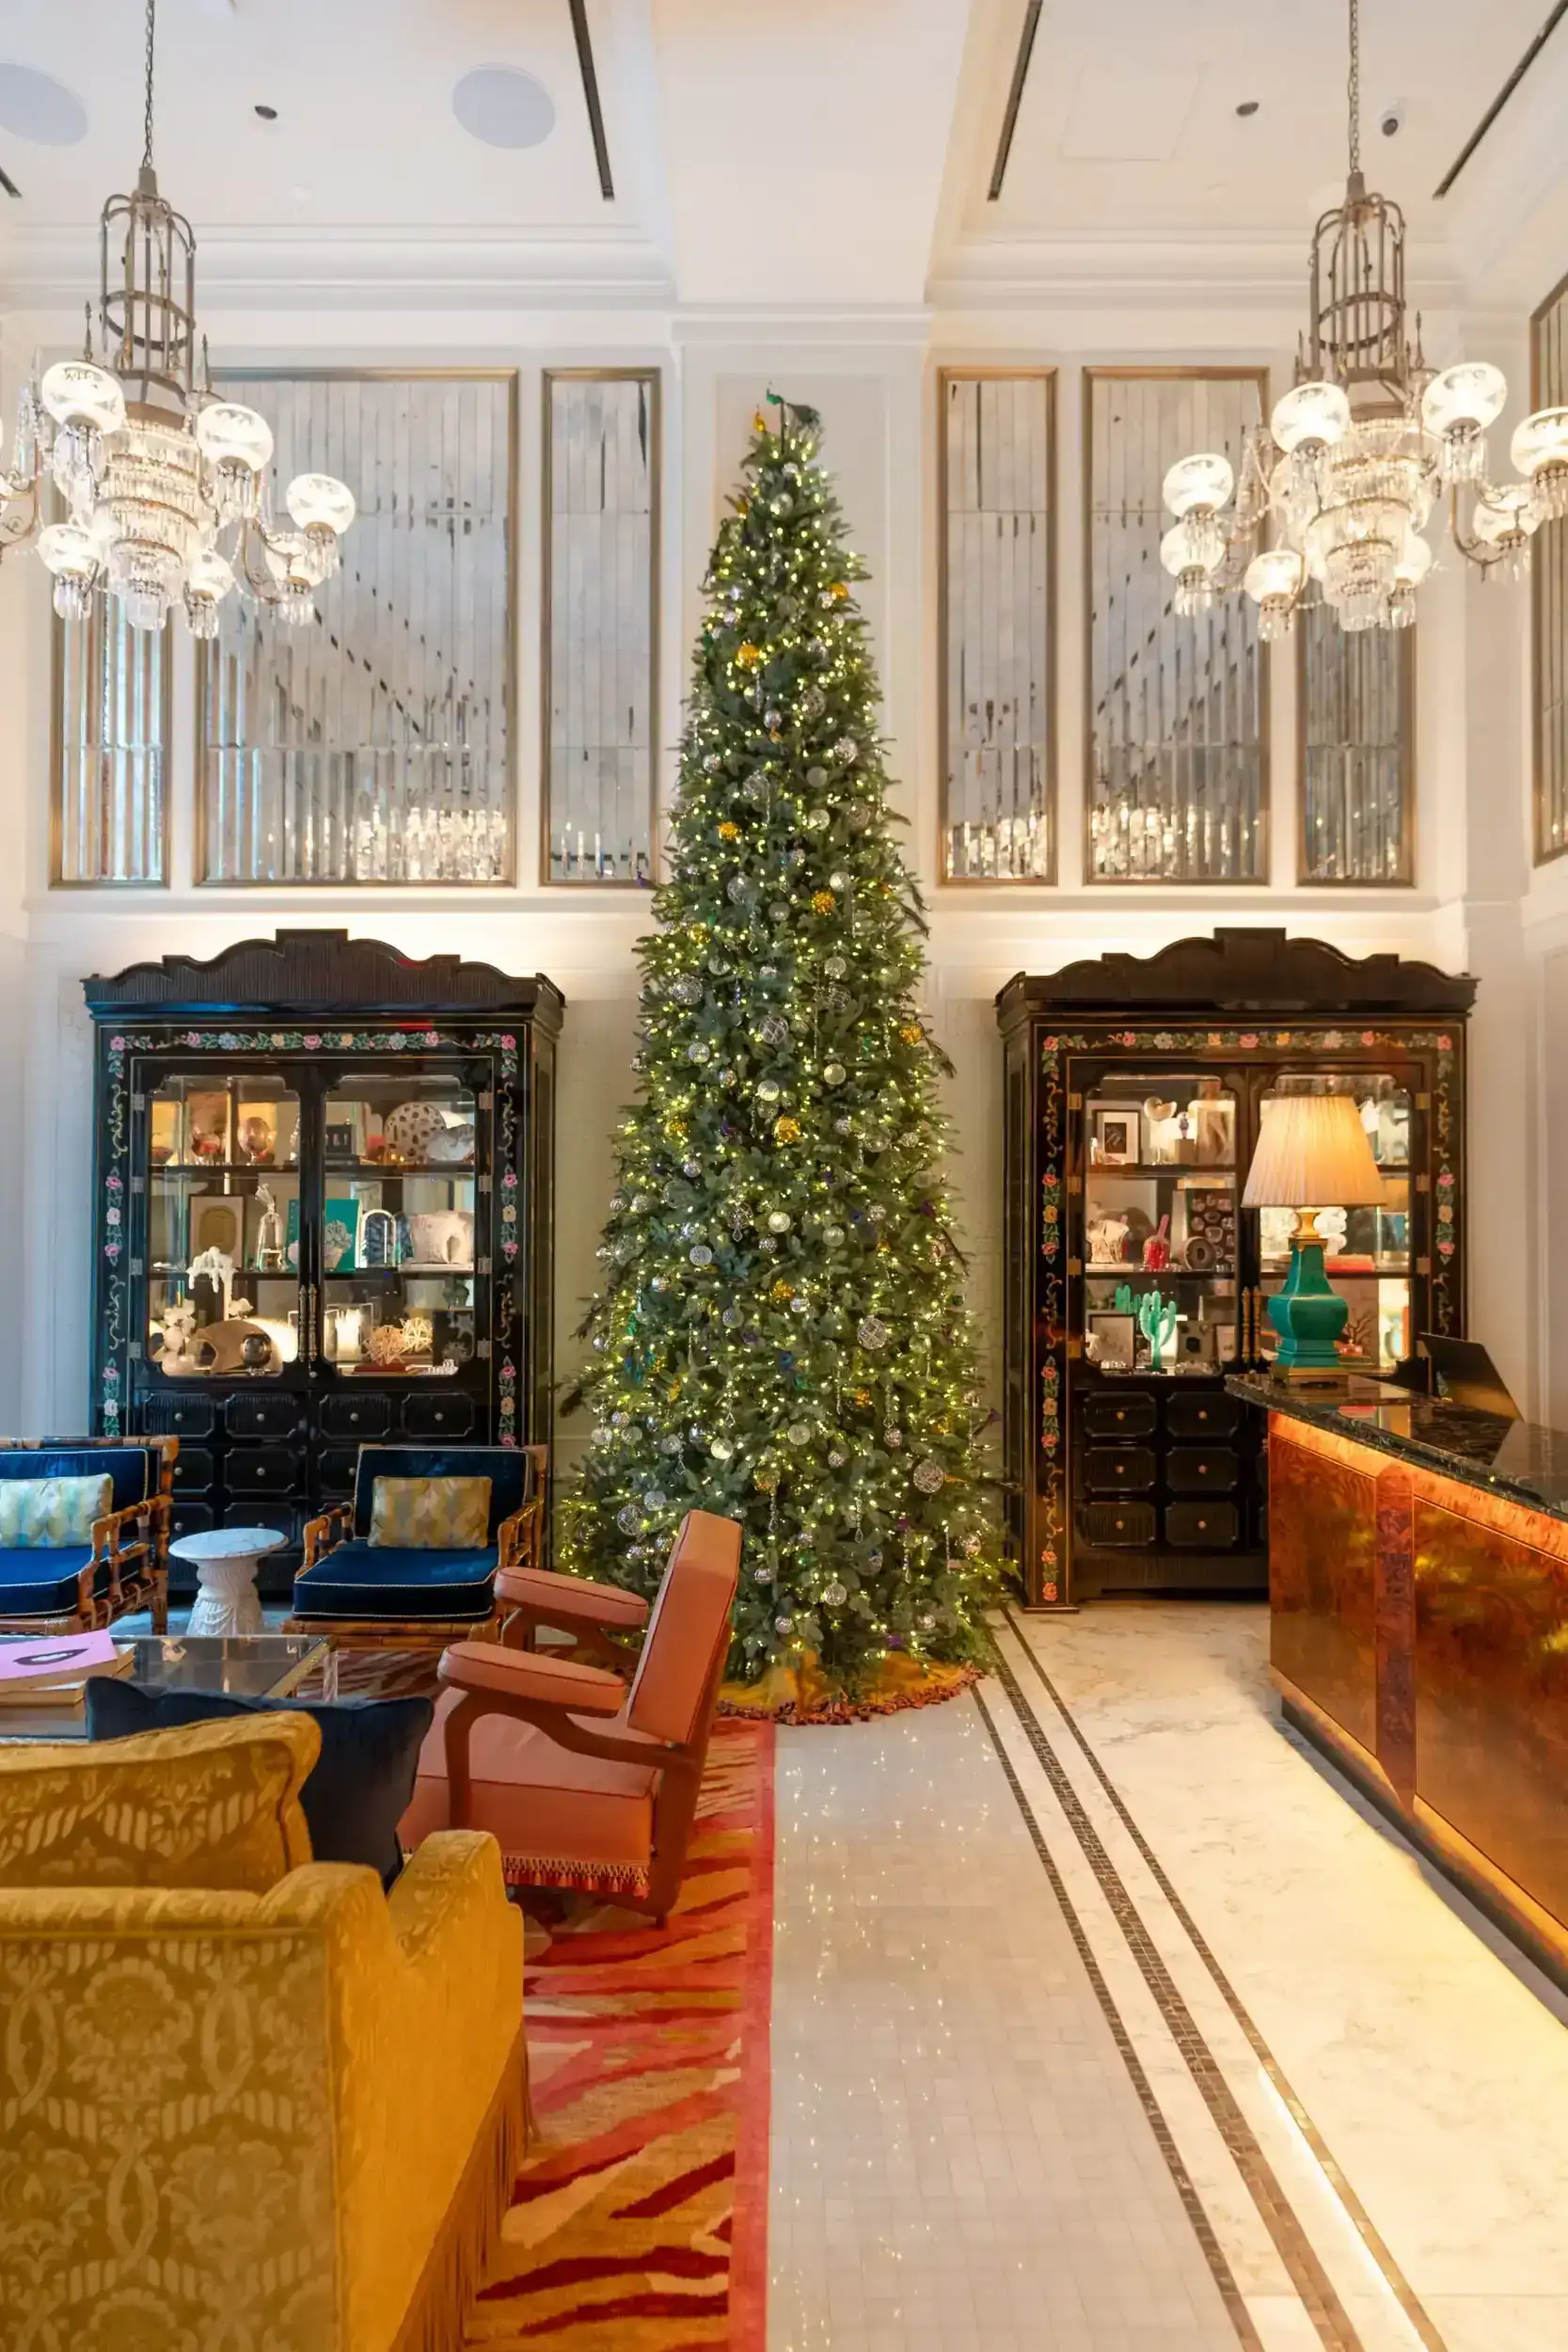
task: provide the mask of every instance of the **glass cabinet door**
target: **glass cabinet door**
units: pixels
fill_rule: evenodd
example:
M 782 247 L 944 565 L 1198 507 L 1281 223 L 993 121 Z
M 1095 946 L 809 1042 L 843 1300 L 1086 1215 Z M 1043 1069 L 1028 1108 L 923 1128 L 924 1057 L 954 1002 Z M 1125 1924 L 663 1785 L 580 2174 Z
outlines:
M 374 1067 L 332 1071 L 325 1075 L 322 1111 L 318 1356 L 341 1376 L 457 1377 L 477 1359 L 476 1282 L 487 1267 L 477 1169 L 485 1107 L 473 1082 L 457 1067 L 433 1069 L 425 1062 L 418 1071 Z
M 158 1375 L 171 1379 L 245 1376 L 265 1379 L 296 1375 L 301 1366 L 300 1267 L 300 1098 L 284 1078 L 265 1071 L 229 1070 L 221 1076 L 167 1073 L 148 1094 L 146 1119 L 147 1263 L 145 1355 Z
M 1322 1073 L 1282 1068 L 1268 1080 L 1261 1096 L 1329 1088 L 1353 1095 L 1385 1184 L 1385 1200 L 1378 1205 L 1323 1204 L 1315 1213 L 1325 1241 L 1324 1266 L 1329 1281 L 1351 1310 L 1342 1341 L 1343 1351 L 1386 1373 L 1414 1353 L 1417 1336 L 1413 1324 L 1412 1145 L 1414 1096 L 1418 1082 L 1413 1070 L 1342 1073 L 1326 1081 Z M 1259 1275 L 1263 1301 L 1283 1288 L 1289 1274 L 1294 1210 L 1266 1207 L 1256 1211 Z M 1257 1316 L 1258 1354 L 1266 1362 L 1277 1349 L 1277 1336 L 1264 1311 Z
M 1214 1373 L 1237 1356 L 1237 1147 L 1239 1088 L 1231 1075 L 1200 1071 L 1174 1072 L 1168 1065 L 1145 1073 L 1119 1070 L 1086 1087 L 1084 1096 L 1084 1358 L 1107 1372 Z

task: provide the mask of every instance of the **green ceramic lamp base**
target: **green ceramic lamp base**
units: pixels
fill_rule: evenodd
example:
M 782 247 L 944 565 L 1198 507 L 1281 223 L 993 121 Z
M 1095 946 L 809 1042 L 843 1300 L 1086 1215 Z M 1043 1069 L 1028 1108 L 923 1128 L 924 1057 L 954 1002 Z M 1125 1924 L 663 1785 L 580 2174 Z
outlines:
M 1307 1219 L 1305 1228 L 1291 1236 L 1291 1266 L 1285 1287 L 1268 1301 L 1269 1318 L 1280 1339 L 1274 1368 L 1284 1378 L 1343 1371 L 1343 1362 L 1337 1345 L 1349 1318 L 1348 1303 L 1332 1289 L 1325 1274 L 1323 1242 Z

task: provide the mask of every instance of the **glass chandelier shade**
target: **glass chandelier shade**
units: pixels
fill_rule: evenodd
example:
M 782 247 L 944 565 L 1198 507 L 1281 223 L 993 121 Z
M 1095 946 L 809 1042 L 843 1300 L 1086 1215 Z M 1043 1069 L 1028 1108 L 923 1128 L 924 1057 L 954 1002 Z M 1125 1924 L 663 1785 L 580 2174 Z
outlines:
M 108 199 L 101 216 L 101 281 L 82 358 L 56 361 L 24 389 L 11 469 L 0 474 L 0 548 L 32 540 L 55 580 L 55 608 L 63 617 L 85 617 L 98 592 L 116 599 L 133 628 L 157 631 L 177 605 L 198 637 L 214 634 L 220 601 L 235 585 L 296 625 L 314 619 L 313 591 L 339 568 L 339 540 L 353 521 L 356 504 L 347 486 L 319 473 L 298 477 L 285 495 L 294 530 L 274 525 L 265 479 L 274 446 L 271 429 L 259 412 L 215 396 L 203 355 L 198 379 L 194 238 L 188 223 L 160 196 L 151 156 L 155 0 L 146 0 L 146 146 L 135 191 Z M 46 490 L 51 483 L 71 520 L 46 521 Z
M 1435 373 L 1426 363 L 1404 300 L 1404 223 L 1398 206 L 1366 189 L 1359 156 L 1359 0 L 1350 0 L 1350 162 L 1344 200 L 1319 219 L 1311 246 L 1308 329 L 1299 347 L 1295 384 L 1275 405 L 1269 422 L 1247 435 L 1235 484 L 1227 459 L 1204 453 L 1177 461 L 1164 476 L 1164 501 L 1179 522 L 1162 545 L 1162 561 L 1176 579 L 1175 612 L 1199 612 L 1220 587 L 1239 582 L 1258 601 L 1264 639 L 1284 635 L 1307 596 L 1322 597 L 1345 631 L 1409 627 L 1435 550 L 1425 533 L 1436 500 L 1446 496 L 1448 537 L 1465 560 L 1514 578 L 1528 566 L 1529 536 L 1541 523 L 1568 516 L 1568 407 L 1537 411 L 1514 430 L 1510 455 L 1523 481 L 1497 485 L 1489 475 L 1487 433 L 1507 405 L 1507 379 L 1489 361 L 1465 359 Z M 1258 551 L 1266 526 L 1275 544 Z

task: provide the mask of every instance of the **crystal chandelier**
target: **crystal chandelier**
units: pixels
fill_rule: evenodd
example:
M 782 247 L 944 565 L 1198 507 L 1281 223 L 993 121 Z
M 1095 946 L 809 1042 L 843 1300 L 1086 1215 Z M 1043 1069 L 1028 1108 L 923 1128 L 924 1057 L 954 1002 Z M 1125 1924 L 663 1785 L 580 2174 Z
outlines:
M 339 569 L 340 539 L 356 516 L 355 497 L 342 483 L 319 472 L 297 476 L 286 491 L 287 527 L 274 520 L 266 473 L 273 453 L 273 433 L 260 413 L 214 393 L 203 345 L 198 384 L 194 238 L 188 222 L 160 196 L 152 162 L 155 0 L 146 0 L 145 152 L 134 195 L 110 197 L 101 215 L 101 271 L 96 355 L 90 305 L 83 358 L 54 364 L 22 394 L 13 467 L 0 475 L 0 550 L 32 540 L 55 580 L 54 608 L 63 618 L 85 618 L 99 589 L 118 599 L 133 628 L 159 630 L 177 599 L 196 637 L 215 636 L 220 604 L 236 585 L 294 625 L 313 619 L 313 591 Z M 44 523 L 45 485 L 51 478 L 70 518 Z
M 1263 641 L 1283 637 L 1313 587 L 1345 631 L 1410 626 L 1418 589 L 1434 562 L 1425 529 L 1434 504 L 1446 491 L 1449 532 L 1461 554 L 1481 566 L 1518 578 L 1528 569 L 1529 536 L 1543 521 L 1568 514 L 1568 406 L 1530 415 L 1513 435 L 1510 455 L 1523 481 L 1497 484 L 1489 476 L 1485 435 L 1508 398 L 1504 374 L 1486 361 L 1464 361 L 1434 373 L 1423 361 L 1418 313 L 1410 341 L 1404 288 L 1404 222 L 1398 205 L 1365 188 L 1359 151 L 1359 0 L 1349 0 L 1349 169 L 1344 202 L 1319 219 L 1310 252 L 1310 327 L 1298 345 L 1295 383 L 1243 444 L 1240 485 L 1223 453 L 1182 458 L 1166 472 L 1162 491 L 1177 521 L 1162 541 L 1161 563 L 1175 579 L 1174 610 L 1186 615 L 1208 609 L 1217 590 L 1242 586 L 1258 602 Z M 1265 525 L 1272 517 L 1275 544 L 1258 549 Z

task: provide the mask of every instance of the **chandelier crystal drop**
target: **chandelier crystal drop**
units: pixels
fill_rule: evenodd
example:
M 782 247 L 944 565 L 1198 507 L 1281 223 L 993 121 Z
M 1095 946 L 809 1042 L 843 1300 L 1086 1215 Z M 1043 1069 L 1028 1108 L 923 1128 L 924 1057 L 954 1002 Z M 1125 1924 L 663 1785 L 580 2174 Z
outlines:
M 110 197 L 101 215 L 101 278 L 96 317 L 89 304 L 85 353 L 35 373 L 23 393 L 11 469 L 0 473 L 0 551 L 31 541 L 55 580 L 54 609 L 64 618 L 87 618 L 98 593 L 117 600 L 133 628 L 157 631 L 177 604 L 197 638 L 214 637 L 222 600 L 237 587 L 293 625 L 314 620 L 313 592 L 340 568 L 340 540 L 354 519 L 356 502 L 346 485 L 319 472 L 297 476 L 285 494 L 289 523 L 274 522 L 267 478 L 275 443 L 265 418 L 214 392 L 202 337 L 198 382 L 194 237 L 188 222 L 161 197 L 152 163 L 155 0 L 146 0 L 144 153 L 134 194 Z M 46 520 L 46 492 L 52 485 L 67 519 Z
M 1514 578 L 1528 569 L 1530 535 L 1544 522 L 1568 516 L 1568 406 L 1537 411 L 1515 429 L 1509 452 L 1521 482 L 1493 482 L 1487 435 L 1503 411 L 1509 391 L 1502 372 L 1484 360 L 1465 360 L 1434 373 L 1423 359 L 1418 315 L 1410 333 L 1404 284 L 1404 220 L 1398 205 L 1365 188 L 1359 148 L 1359 0 L 1349 0 L 1349 167 L 1344 201 L 1318 220 L 1310 251 L 1309 327 L 1298 345 L 1295 384 L 1244 440 L 1237 476 L 1225 455 L 1202 453 L 1179 460 L 1164 476 L 1164 502 L 1177 520 L 1161 542 L 1161 562 L 1174 580 L 1173 608 L 1179 615 L 1204 612 L 1219 591 L 1240 587 L 1259 604 L 1260 637 L 1270 643 L 1288 633 L 1303 602 L 1314 595 L 1332 609 L 1343 631 L 1408 627 L 1415 619 L 1417 592 L 1435 559 L 1426 529 L 1438 498 L 1446 498 L 1448 534 L 1466 560 Z

